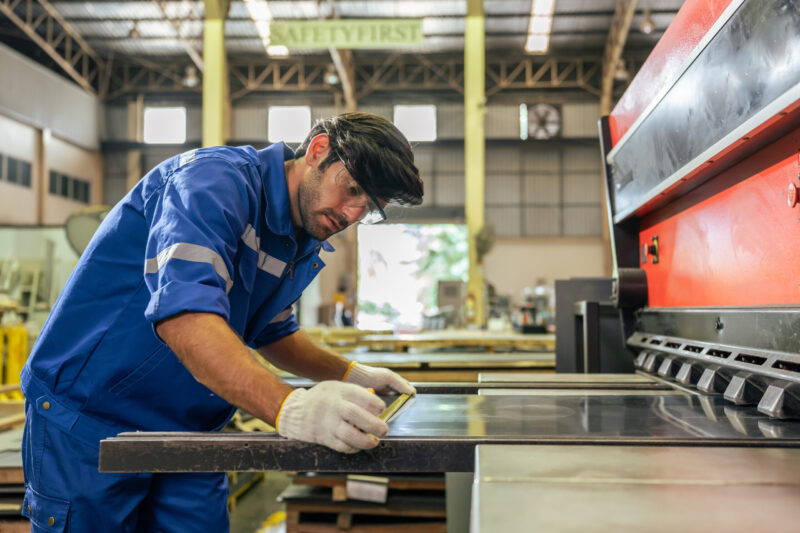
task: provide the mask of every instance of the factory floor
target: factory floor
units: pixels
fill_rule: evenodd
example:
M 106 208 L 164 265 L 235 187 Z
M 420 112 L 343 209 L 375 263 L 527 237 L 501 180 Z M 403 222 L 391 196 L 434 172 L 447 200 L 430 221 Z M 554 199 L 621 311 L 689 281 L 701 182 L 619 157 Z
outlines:
M 274 514 L 284 511 L 285 506 L 276 500 L 278 496 L 291 482 L 291 478 L 282 472 L 267 472 L 262 480 L 255 484 L 238 498 L 234 508 L 230 515 L 230 533 L 285 533 L 285 521 L 278 521 L 279 516 Z M 268 520 L 272 516 L 274 520 Z

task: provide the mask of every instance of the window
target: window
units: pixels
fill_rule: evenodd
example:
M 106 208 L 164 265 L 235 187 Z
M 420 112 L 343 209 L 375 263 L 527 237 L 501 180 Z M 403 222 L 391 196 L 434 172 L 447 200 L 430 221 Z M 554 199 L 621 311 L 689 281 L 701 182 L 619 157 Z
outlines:
M 438 284 L 439 280 L 462 282 L 467 280 L 469 266 L 467 230 L 465 225 L 445 224 L 380 224 L 372 226 L 358 225 L 358 310 L 356 320 L 358 328 L 372 330 L 388 329 L 409 331 L 422 329 L 424 316 L 442 311 L 438 297 Z
M 268 125 L 268 140 L 271 142 L 302 142 L 310 131 L 311 127 L 311 111 L 309 106 L 274 106 L 269 108 Z
M 11 183 L 15 183 L 27 187 L 31 187 L 31 164 L 25 161 L 19 160 L 12 157 L 7 157 L 6 180 Z
M 182 144 L 186 142 L 186 107 L 146 107 L 144 111 L 144 142 L 150 144 Z
M 18 161 L 18 168 L 20 180 L 19 183 L 26 187 L 31 187 L 31 164 L 27 162 L 23 161 Z
M 435 141 L 437 137 L 436 110 L 436 105 L 398 105 L 394 107 L 394 123 L 406 137 L 410 141 Z
M 53 170 L 49 171 L 49 192 L 54 195 L 59 196 L 87 204 L 90 204 L 91 188 L 91 183 L 86 180 L 71 177 Z

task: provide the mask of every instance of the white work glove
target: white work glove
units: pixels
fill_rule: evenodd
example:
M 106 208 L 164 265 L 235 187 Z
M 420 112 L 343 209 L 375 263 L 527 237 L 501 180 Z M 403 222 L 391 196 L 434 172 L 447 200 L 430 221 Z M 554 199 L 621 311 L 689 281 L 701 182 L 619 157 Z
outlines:
M 386 368 L 373 367 L 354 362 L 352 362 L 342 381 L 374 389 L 379 394 L 405 394 L 416 395 L 416 389 L 406 380 L 396 373 Z
M 362 387 L 352 384 L 335 381 L 324 381 L 307 390 L 300 388 L 296 389 L 285 398 L 276 420 L 276 428 L 279 434 L 287 438 L 321 444 L 340 452 L 351 453 L 377 446 L 379 439 L 388 432 L 388 425 L 377 417 L 385 408 L 384 402 L 379 398 Z

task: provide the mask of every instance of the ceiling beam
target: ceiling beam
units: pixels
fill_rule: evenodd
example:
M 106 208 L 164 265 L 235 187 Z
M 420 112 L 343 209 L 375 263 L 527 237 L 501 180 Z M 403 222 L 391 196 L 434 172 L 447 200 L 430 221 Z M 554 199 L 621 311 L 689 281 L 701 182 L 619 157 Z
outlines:
M 610 114 L 612 105 L 614 82 L 614 76 L 624 48 L 636 8 L 638 0 L 617 0 L 617 4 L 603 55 L 603 68 L 601 90 L 601 115 L 606 116 Z
M 340 50 L 336 48 L 330 47 L 329 52 L 341 84 L 343 94 L 345 101 L 345 107 L 347 112 L 353 112 L 357 111 L 358 104 L 356 94 L 355 62 L 351 50 Z M 339 18 L 336 12 L 333 0 L 327 0 L 327 6 L 328 16 L 326 17 L 322 10 L 322 4 L 318 0 L 317 7 L 320 20 Z
M 193 62 L 202 73 L 205 69 L 205 67 L 201 52 L 197 47 L 194 39 L 182 36 L 182 27 L 184 22 L 192 19 L 184 18 L 170 18 L 166 6 L 167 0 L 153 0 L 163 15 L 164 19 L 168 21 L 173 28 L 177 38 Z M 192 6 L 192 16 L 194 9 Z
M 525 91 L 532 98 L 537 96 L 536 91 L 554 91 L 579 90 L 596 97 L 601 96 L 602 68 L 603 60 L 599 57 L 574 56 L 570 57 L 526 56 L 516 58 L 500 59 L 486 58 L 486 97 L 509 91 Z M 400 91 L 445 92 L 463 95 L 464 79 L 463 56 L 439 56 L 390 54 L 382 58 L 362 58 L 354 68 L 355 101 L 373 93 Z M 331 62 L 325 57 L 305 58 L 300 57 L 291 59 L 230 60 L 229 67 L 231 100 L 236 100 L 252 93 L 301 92 L 334 93 L 339 89 L 325 81 L 325 72 Z M 186 63 L 161 61 L 157 64 L 138 61 L 135 65 L 117 60 L 109 80 L 110 85 L 108 98 L 112 99 L 125 94 L 176 92 L 196 93 L 197 89 L 181 87 L 180 79 Z M 641 64 L 643 57 L 627 57 L 631 65 Z
M 0 0 L 0 11 L 17 26 L 34 42 L 51 57 L 66 74 L 88 92 L 98 94 L 98 86 L 105 64 L 94 51 L 56 10 L 45 0 Z

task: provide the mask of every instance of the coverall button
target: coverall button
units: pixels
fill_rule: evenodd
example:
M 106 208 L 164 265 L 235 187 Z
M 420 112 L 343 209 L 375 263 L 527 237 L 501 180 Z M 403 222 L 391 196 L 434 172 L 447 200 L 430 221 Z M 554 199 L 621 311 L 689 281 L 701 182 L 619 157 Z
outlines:
M 318 262 L 314 262 L 312 266 L 315 269 L 317 269 L 319 265 Z
M 290 242 L 288 241 L 285 242 L 285 247 L 288 247 L 286 248 L 290 247 Z
M 42 404 L 42 408 L 45 410 L 49 410 L 50 408 L 50 402 L 48 401 L 44 401 Z
M 51 516 L 50 518 L 49 516 L 48 523 L 51 527 L 52 526 L 55 524 L 55 520 L 53 516 Z
M 31 506 L 29 505 L 27 505 L 27 511 L 29 515 L 31 512 Z

